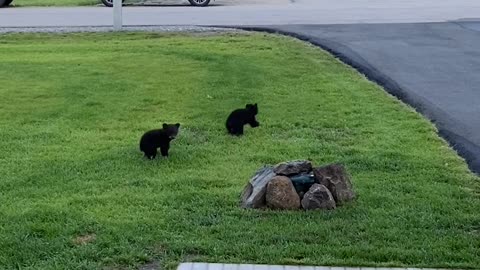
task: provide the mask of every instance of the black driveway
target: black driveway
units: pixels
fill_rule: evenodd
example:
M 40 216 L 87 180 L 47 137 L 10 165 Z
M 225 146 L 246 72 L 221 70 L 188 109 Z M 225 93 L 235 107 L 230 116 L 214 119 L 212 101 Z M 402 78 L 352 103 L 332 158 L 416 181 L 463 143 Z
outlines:
M 386 88 L 385 89 L 405 102 L 411 105 L 435 123 L 441 134 L 466 160 L 473 171 L 480 173 L 480 21 L 465 21 L 459 22 L 400 24 L 364 24 L 342 25 L 294 25 L 259 27 L 249 27 L 248 29 L 282 33 L 300 38 L 328 50 L 345 62 L 353 66 L 368 77 Z

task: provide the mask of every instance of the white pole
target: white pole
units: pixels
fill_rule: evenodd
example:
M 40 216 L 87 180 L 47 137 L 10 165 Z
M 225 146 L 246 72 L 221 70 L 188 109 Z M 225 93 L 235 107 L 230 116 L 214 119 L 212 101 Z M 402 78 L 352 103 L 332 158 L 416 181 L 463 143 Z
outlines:
M 113 24 L 114 30 L 118 31 L 122 29 L 122 0 L 113 0 Z

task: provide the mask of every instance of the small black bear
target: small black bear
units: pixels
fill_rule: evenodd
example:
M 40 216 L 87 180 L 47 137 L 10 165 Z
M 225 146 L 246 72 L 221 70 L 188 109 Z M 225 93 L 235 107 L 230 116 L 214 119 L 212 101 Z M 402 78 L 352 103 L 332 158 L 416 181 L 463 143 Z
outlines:
M 247 104 L 244 109 L 238 109 L 233 111 L 229 116 L 226 123 L 226 127 L 229 133 L 233 135 L 243 135 L 244 125 L 248 124 L 254 128 L 260 125 L 257 121 L 255 117 L 258 113 L 258 106 L 255 102 L 255 104 Z
M 162 129 L 151 130 L 147 132 L 141 137 L 140 144 L 140 150 L 144 153 L 147 158 L 151 159 L 155 159 L 157 153 L 157 149 L 160 148 L 162 156 L 168 157 L 168 152 L 170 145 L 170 141 L 174 139 L 177 135 L 179 131 L 180 123 L 174 124 L 168 124 L 164 123 Z

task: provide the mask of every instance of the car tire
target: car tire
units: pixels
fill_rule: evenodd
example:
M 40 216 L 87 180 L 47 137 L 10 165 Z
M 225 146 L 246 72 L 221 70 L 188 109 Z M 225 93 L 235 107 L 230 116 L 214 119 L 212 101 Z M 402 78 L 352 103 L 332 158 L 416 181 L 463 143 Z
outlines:
M 101 1 L 105 6 L 109 7 L 113 7 L 113 0 L 101 0 Z M 125 0 L 122 0 L 122 4 L 124 1 Z
M 211 0 L 188 0 L 192 6 L 201 6 L 203 7 L 209 5 L 210 1 Z
M 10 5 L 13 1 L 14 0 L 0 0 L 0 7 L 6 7 Z

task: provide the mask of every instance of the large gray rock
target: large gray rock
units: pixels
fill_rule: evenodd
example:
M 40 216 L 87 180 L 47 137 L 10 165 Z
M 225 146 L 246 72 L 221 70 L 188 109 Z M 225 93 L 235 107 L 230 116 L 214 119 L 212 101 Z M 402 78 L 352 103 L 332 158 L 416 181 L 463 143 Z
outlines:
M 268 184 L 272 178 L 276 176 L 273 171 L 273 167 L 267 166 L 257 171 L 256 173 L 245 187 L 241 195 L 241 206 L 244 208 L 261 208 L 265 206 L 265 195 Z
M 296 161 L 285 162 L 277 164 L 274 168 L 274 172 L 278 175 L 282 175 L 289 176 L 304 173 L 308 173 L 312 171 L 312 165 L 310 161 L 306 160 L 294 160 Z
M 316 182 L 327 187 L 332 194 L 337 204 L 341 204 L 355 199 L 356 195 L 353 190 L 350 178 L 344 166 L 340 164 L 331 164 L 326 166 L 315 168 L 313 169 L 314 175 Z
M 336 204 L 334 199 L 331 193 L 328 188 L 323 185 L 318 184 L 314 184 L 307 193 L 305 193 L 301 202 L 302 207 L 306 210 L 324 209 L 329 210 L 336 208 Z
M 295 189 L 291 181 L 288 177 L 284 176 L 276 176 L 269 182 L 267 186 L 266 197 L 266 203 L 269 208 L 274 209 L 289 210 L 300 209 L 300 198 Z

